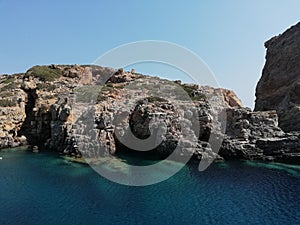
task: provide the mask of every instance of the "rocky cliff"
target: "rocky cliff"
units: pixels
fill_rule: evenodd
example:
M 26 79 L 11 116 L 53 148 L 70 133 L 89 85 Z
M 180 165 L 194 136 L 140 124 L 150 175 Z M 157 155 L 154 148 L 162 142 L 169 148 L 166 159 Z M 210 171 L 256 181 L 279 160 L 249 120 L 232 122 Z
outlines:
M 161 156 L 166 157 L 175 152 L 178 157 L 193 155 L 195 159 L 204 159 L 210 161 L 224 158 L 255 159 L 299 163 L 299 133 L 286 133 L 278 127 L 278 118 L 275 111 L 259 112 L 253 112 L 249 109 L 243 108 L 240 101 L 232 91 L 193 84 L 183 84 L 179 81 L 172 81 L 130 72 L 97 66 L 61 65 L 37 66 L 30 69 L 25 73 L 12 75 L 4 75 L 0 77 L 0 148 L 29 144 L 44 149 L 51 149 L 71 156 L 88 160 L 96 160 L 100 158 L 116 154 L 121 151 L 140 150 L 150 150 Z
M 266 61 L 261 79 L 259 81 L 256 90 L 256 98 L 255 111 L 276 110 L 279 116 L 279 126 L 286 131 L 300 131 L 300 23 L 293 26 L 282 34 L 274 37 L 265 43 L 265 47 L 267 48 Z

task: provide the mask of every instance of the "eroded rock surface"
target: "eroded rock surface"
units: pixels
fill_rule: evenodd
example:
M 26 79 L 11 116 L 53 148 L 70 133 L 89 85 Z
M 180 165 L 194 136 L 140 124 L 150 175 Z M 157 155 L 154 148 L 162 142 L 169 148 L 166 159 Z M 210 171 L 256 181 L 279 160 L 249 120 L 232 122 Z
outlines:
M 222 156 L 227 159 L 237 158 L 238 159 L 250 159 L 285 162 L 290 163 L 300 163 L 300 149 L 299 132 L 289 133 L 285 133 L 278 125 L 278 117 L 275 111 L 252 112 L 250 109 L 244 108 L 232 108 L 227 110 L 227 126 L 225 139 L 219 153 Z
M 261 78 L 256 89 L 256 98 L 255 111 L 276 110 L 279 116 L 279 126 L 286 131 L 300 131 L 300 23 L 293 26 L 282 34 L 274 37 L 265 43 L 265 47 L 267 48 L 266 61 Z
M 1 120 L 0 125 L 0 148 L 11 147 L 26 144 L 37 146 L 39 150 L 47 148 L 75 157 L 93 160 L 113 155 L 121 151 L 141 149 L 147 149 L 166 157 L 175 151 L 177 157 L 192 156 L 196 159 L 201 159 L 209 161 L 234 158 L 249 159 L 272 160 L 297 163 L 299 156 L 299 133 L 285 133 L 278 125 L 278 118 L 275 111 L 261 112 L 253 112 L 247 108 L 243 108 L 241 102 L 233 91 L 220 88 L 181 83 L 139 74 L 135 71 L 127 72 L 122 69 L 117 70 L 97 66 L 61 65 L 33 67 L 25 73 L 9 76 L 1 76 L 0 85 L 1 94 L 0 99 L 1 104 L 0 111 Z

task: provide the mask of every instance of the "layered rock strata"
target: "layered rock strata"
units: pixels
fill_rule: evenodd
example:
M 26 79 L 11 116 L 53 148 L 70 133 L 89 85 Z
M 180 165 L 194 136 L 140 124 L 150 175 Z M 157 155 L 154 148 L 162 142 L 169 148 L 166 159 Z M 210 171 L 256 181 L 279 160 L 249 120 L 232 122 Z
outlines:
M 0 148 L 11 147 L 25 144 L 36 145 L 41 149 L 50 149 L 79 158 L 94 160 L 104 157 L 110 156 L 127 149 L 136 150 L 152 150 L 163 157 L 167 157 L 174 152 L 179 157 L 192 156 L 196 159 L 214 160 L 238 158 L 245 159 L 271 160 L 295 163 L 299 163 L 299 133 L 285 133 L 278 125 L 278 118 L 275 111 L 261 112 L 255 112 L 243 107 L 234 92 L 224 89 L 170 81 L 154 77 L 138 74 L 134 71 L 129 72 L 96 66 L 62 65 L 35 66 L 25 73 L 7 76 L 1 76 L 0 85 L 1 94 L 0 101 L 1 105 L 0 110 L 1 117 L 0 130 Z

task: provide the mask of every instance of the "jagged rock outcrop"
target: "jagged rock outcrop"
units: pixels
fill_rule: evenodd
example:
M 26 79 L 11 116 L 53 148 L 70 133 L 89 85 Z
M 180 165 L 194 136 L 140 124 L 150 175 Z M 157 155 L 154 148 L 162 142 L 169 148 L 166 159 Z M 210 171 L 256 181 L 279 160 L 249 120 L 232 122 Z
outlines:
M 122 69 L 117 70 L 96 66 L 84 66 L 52 65 L 50 66 L 37 66 L 30 69 L 26 73 L 9 76 L 2 76 L 0 82 L 0 104 L 0 114 L 2 119 L 0 125 L 0 148 L 16 146 L 27 143 L 36 146 L 41 150 L 45 148 L 54 150 L 76 157 L 91 160 L 112 155 L 121 151 L 141 149 L 154 151 L 163 157 L 168 157 L 174 150 L 178 157 L 192 155 L 197 159 L 204 159 L 210 161 L 223 158 L 230 159 L 235 158 L 246 159 L 272 160 L 296 163 L 299 161 L 299 133 L 286 133 L 278 127 L 278 118 L 275 111 L 261 112 L 255 112 L 243 107 L 241 102 L 233 91 L 224 89 L 170 81 L 156 77 L 146 76 L 132 72 L 127 72 Z M 215 151 L 219 141 L 220 152 Z
M 26 93 L 21 89 L 22 79 L 23 74 L 8 76 L 9 75 L 0 76 L 0 128 L 0 148 L 11 147 L 15 147 L 26 143 L 26 137 L 21 135 L 17 135 L 20 130 L 21 129 L 26 117 L 25 110 Z
M 277 161 L 300 164 L 300 144 L 299 137 L 300 133 L 285 133 L 278 125 L 278 117 L 275 111 L 252 112 L 250 109 L 244 108 L 232 108 L 227 110 L 227 121 L 226 136 L 219 152 L 220 155 L 227 159 L 237 158 L 240 159 L 251 159 L 273 161 Z
M 232 90 L 222 89 L 221 90 L 224 96 L 224 98 L 227 103 L 229 107 L 242 107 L 243 105 L 241 101 L 237 96 Z
M 279 36 L 274 37 L 265 43 L 265 47 L 267 48 L 266 61 L 261 79 L 258 83 L 256 90 L 256 98 L 255 111 L 276 110 L 279 116 L 279 126 L 286 131 L 300 131 L 300 56 L 300 22 L 289 29 Z
M 114 69 L 95 66 L 82 66 L 76 65 L 72 66 L 66 65 L 52 65 L 50 66 L 36 66 L 30 69 L 25 74 L 6 75 L 0 76 L 0 114 L 2 117 L 0 123 L 0 148 L 13 147 L 22 144 L 40 145 L 49 144 L 47 147 L 53 148 L 62 147 L 65 137 L 67 127 L 70 127 L 69 114 L 70 109 L 68 100 L 72 94 L 75 87 L 96 84 L 104 84 L 107 80 L 115 71 Z
M 210 129 L 210 123 L 213 116 L 208 114 L 210 107 L 205 97 L 210 94 L 219 96 L 220 105 L 227 105 L 222 91 L 207 87 L 200 87 L 197 85 L 178 85 L 174 82 L 158 78 L 117 71 L 102 89 L 97 98 L 99 103 L 91 106 L 86 102 L 77 102 L 74 106 L 73 110 L 79 112 L 78 118 L 74 132 L 76 138 L 79 144 L 79 148 L 85 157 L 99 157 L 119 151 L 126 148 L 154 150 L 163 156 L 170 154 L 175 148 L 179 146 L 178 155 L 193 154 L 194 149 L 196 149 L 195 156 L 200 159 L 204 153 L 209 161 L 219 157 L 212 150 L 207 142 Z M 136 139 L 143 140 L 147 138 L 151 136 L 149 140 L 140 143 Z M 205 143 L 198 139 L 199 135 L 207 141 Z M 86 105 L 80 110 L 76 110 L 81 104 Z M 198 124 L 198 128 L 191 125 L 192 123 Z M 95 91 L 95 86 L 90 88 Z M 121 144 L 122 148 L 116 149 Z M 80 89 L 76 91 L 80 93 Z

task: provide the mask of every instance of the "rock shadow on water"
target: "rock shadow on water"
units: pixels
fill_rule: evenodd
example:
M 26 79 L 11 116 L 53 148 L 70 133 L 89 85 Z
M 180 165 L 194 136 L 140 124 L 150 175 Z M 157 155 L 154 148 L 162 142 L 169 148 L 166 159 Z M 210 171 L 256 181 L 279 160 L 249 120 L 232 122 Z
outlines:
M 300 165 L 295 165 L 287 164 L 276 162 L 268 162 L 250 161 L 245 161 L 244 163 L 247 165 L 254 167 L 259 167 L 274 170 L 278 170 L 284 172 L 285 172 L 290 175 L 299 177 L 300 175 Z

